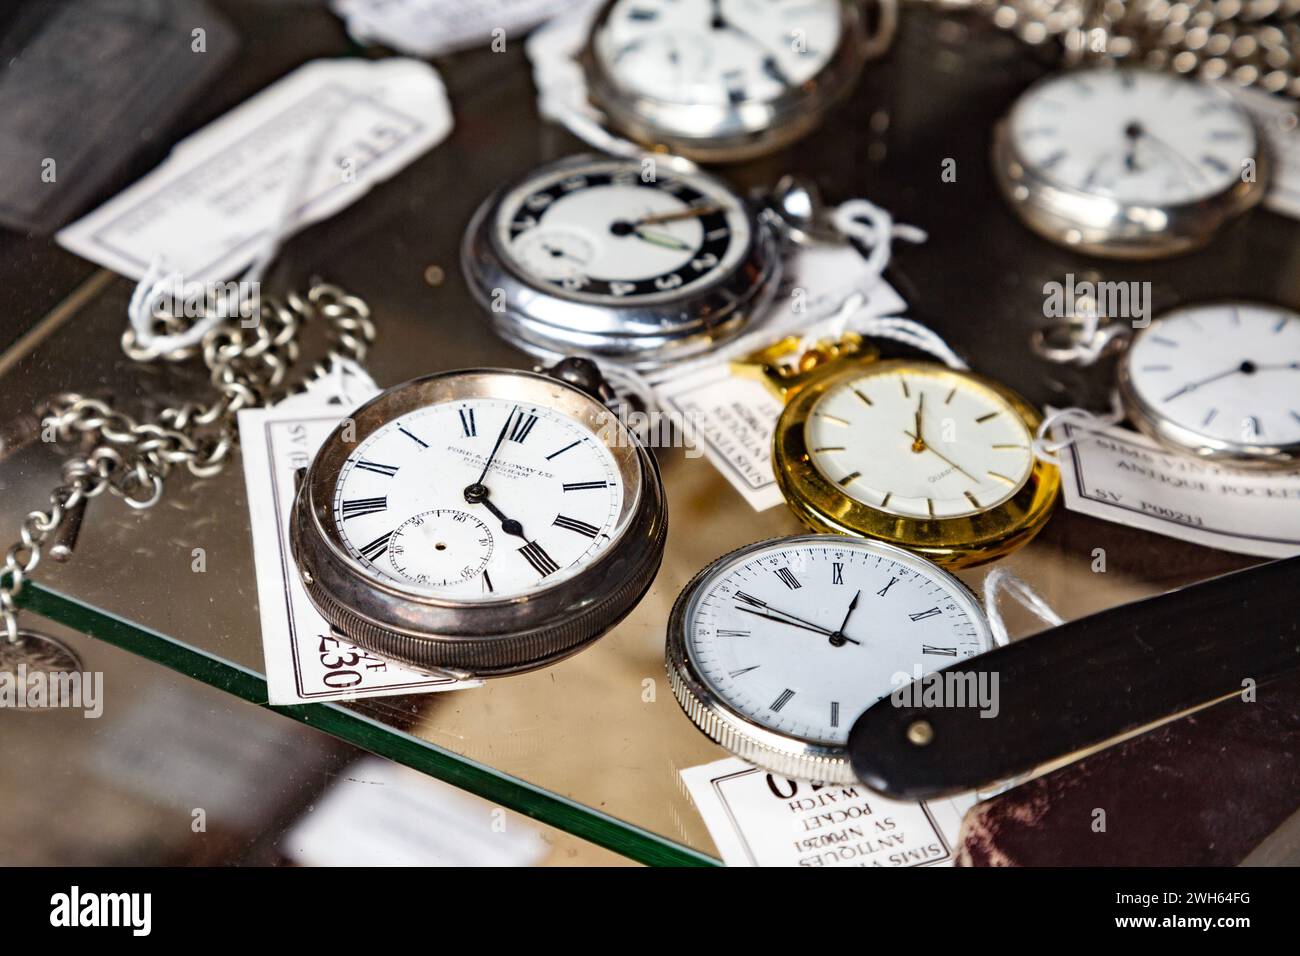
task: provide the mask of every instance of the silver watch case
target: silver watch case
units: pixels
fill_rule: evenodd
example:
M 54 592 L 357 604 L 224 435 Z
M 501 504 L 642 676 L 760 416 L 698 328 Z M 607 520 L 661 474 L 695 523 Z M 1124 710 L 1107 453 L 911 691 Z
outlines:
M 1211 438 L 1174 423 L 1142 398 L 1135 387 L 1130 366 L 1131 347 L 1140 335 L 1158 334 L 1162 316 L 1154 318 L 1149 325 L 1135 331 L 1118 363 L 1117 377 L 1120 400 L 1128 419 L 1137 429 L 1162 445 L 1198 458 L 1236 467 L 1266 469 L 1290 469 L 1300 464 L 1300 444 L 1270 445 L 1239 443 Z M 1206 302 L 1197 305 L 1212 305 L 1216 303 Z
M 1232 187 L 1210 197 L 1190 203 L 1170 205 L 1143 205 L 1122 202 L 1053 183 L 1049 178 L 1025 166 L 1009 132 L 1018 102 L 996 126 L 991 153 L 996 183 L 1018 217 L 1035 232 L 1052 242 L 1100 257 L 1126 259 L 1153 259 L 1183 254 L 1203 247 L 1226 222 L 1250 209 L 1264 198 L 1271 176 L 1272 168 L 1266 139 L 1252 117 L 1256 138 L 1256 174 L 1254 182 L 1236 181 Z M 1218 89 L 1215 94 L 1231 100 L 1228 91 Z
M 494 225 L 501 201 L 519 185 L 537 175 L 536 169 L 498 189 L 479 207 L 468 226 L 462 245 L 462 266 L 471 291 L 499 337 L 548 364 L 566 356 L 578 355 L 648 370 L 705 353 L 744 332 L 751 318 L 762 314 L 775 295 L 783 272 L 782 244 L 772 219 L 714 177 L 693 169 L 679 174 L 704 179 L 734 195 L 736 203 L 745 210 L 751 236 L 747 249 L 730 272 L 706 286 L 683 293 L 666 292 L 636 304 L 620 305 L 615 302 L 595 302 L 557 287 L 539 287 L 515 269 L 507 252 L 501 248 Z M 610 158 L 584 154 L 557 161 L 550 168 L 580 167 Z M 640 169 L 639 160 L 626 160 L 630 166 Z
M 590 99 L 616 130 L 647 146 L 665 148 L 671 153 L 704 163 L 740 162 L 775 151 L 811 133 L 829 111 L 851 91 L 866 61 L 887 49 L 893 38 L 896 16 L 896 0 L 882 0 L 874 4 L 879 20 L 874 35 L 868 33 L 864 4 L 858 0 L 840 0 L 841 16 L 840 40 L 834 55 L 816 76 L 768 102 L 744 102 L 727 106 L 687 105 L 627 91 L 605 69 L 595 47 L 616 0 L 610 0 L 594 19 L 580 59 Z
M 692 722 L 708 737 L 737 756 L 763 769 L 791 778 L 837 784 L 858 783 L 850 765 L 846 747 L 804 741 L 763 727 L 733 709 L 707 685 L 695 668 L 686 647 L 686 616 L 693 593 L 718 566 L 751 553 L 764 550 L 779 542 L 792 545 L 833 540 L 842 536 L 831 534 L 803 534 L 762 540 L 735 550 L 716 559 L 695 575 L 678 596 L 669 616 L 666 647 L 666 667 L 671 687 L 678 702 Z M 956 577 L 936 566 L 930 571 L 954 590 L 967 594 L 976 610 L 982 607 L 975 595 Z M 898 555 L 909 562 L 917 559 L 918 555 L 874 539 L 870 546 Z M 991 635 L 986 649 L 993 648 Z
M 432 374 L 387 390 L 357 410 L 350 419 L 356 432 L 346 441 L 342 424 L 327 438 L 306 472 L 293 507 L 290 531 L 291 550 L 309 598 L 329 624 L 355 645 L 421 670 L 448 671 L 467 677 L 495 677 L 543 667 L 578 651 L 603 635 L 635 607 L 654 579 L 662 560 L 667 522 L 666 499 L 656 463 L 640 443 L 602 403 L 577 388 L 542 374 L 504 369 L 473 369 Z M 408 411 L 447 401 L 488 396 L 519 400 L 563 411 L 606 438 L 626 491 L 618 523 L 623 529 L 607 549 L 577 573 L 548 589 L 494 601 L 459 601 L 415 594 L 365 574 L 339 543 L 332 507 L 340 468 L 354 448 L 381 425 Z

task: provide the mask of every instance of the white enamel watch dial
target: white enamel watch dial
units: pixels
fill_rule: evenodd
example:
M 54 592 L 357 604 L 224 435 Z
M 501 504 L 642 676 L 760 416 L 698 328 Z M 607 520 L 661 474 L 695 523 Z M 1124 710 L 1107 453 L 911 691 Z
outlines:
M 413 411 L 384 425 L 365 440 L 345 462 L 335 489 L 334 516 L 347 552 L 372 575 L 403 589 L 473 601 L 515 597 L 558 583 L 610 545 L 616 532 L 624 491 L 612 455 L 588 428 L 567 416 L 544 407 L 490 398 L 476 398 L 440 404 Z M 491 493 L 480 501 L 467 501 L 465 489 L 477 482 L 495 446 L 497 452 L 482 482 Z
M 1267 172 L 1256 127 L 1249 114 L 1222 88 L 1172 73 L 1131 67 L 1116 69 L 1082 69 L 1059 74 L 1035 84 L 1019 99 L 998 132 L 994 152 L 999 179 L 1013 206 L 1029 225 L 1050 238 L 1100 254 L 1143 256 L 1184 251 L 1205 241 L 1220 223 L 1260 199 Z
M 701 162 L 734 162 L 767 154 L 814 130 L 829 110 L 851 92 L 865 60 L 889 47 L 895 20 L 892 5 L 848 0 L 608 0 L 595 16 L 582 59 L 588 95 L 604 121 L 619 133 L 648 146 Z
M 845 495 L 888 514 L 917 518 L 951 518 L 993 509 L 1014 496 L 1029 478 L 1033 468 L 1032 437 L 1024 420 L 1001 396 L 976 380 L 934 366 L 900 366 L 879 374 L 871 372 L 836 384 L 815 404 L 805 426 L 807 450 L 815 467 Z
M 1066 73 L 1029 91 L 1013 112 L 1010 132 L 1024 163 L 1063 186 L 1132 203 L 1162 205 L 1189 203 L 1231 188 L 1240 176 L 1242 160 L 1255 155 L 1255 131 L 1247 113 L 1212 87 L 1173 74 L 1128 69 L 1086 73 Z
M 667 517 L 662 484 L 652 458 L 604 403 L 613 391 L 592 362 L 571 358 L 542 373 L 478 368 L 430 375 L 390 388 L 359 408 L 329 435 L 301 477 L 290 526 L 290 545 L 306 594 L 331 627 L 348 642 L 417 668 L 488 678 L 543 666 L 579 650 L 605 633 L 635 606 L 652 582 L 662 559 Z
M 596 45 L 606 69 L 628 92 L 687 105 L 723 105 L 772 101 L 815 76 L 830 60 L 840 40 L 841 21 L 839 0 L 618 0 L 612 6 Z
M 1286 466 L 1295 464 L 1300 448 L 1300 315 L 1277 306 L 1244 302 L 1223 302 L 1185 307 L 1167 313 L 1136 333 L 1120 367 L 1121 390 L 1135 423 L 1157 438 L 1181 450 L 1239 463 Z
M 626 305 L 642 304 L 680 296 L 732 272 L 751 240 L 749 220 L 737 197 L 712 180 L 659 172 L 648 180 L 637 163 L 596 161 L 585 167 L 551 169 L 526 181 L 502 198 L 496 217 L 496 237 L 508 260 L 527 279 L 576 299 Z
M 990 649 L 992 643 L 986 619 L 975 599 L 958 581 L 924 559 L 883 543 L 834 535 L 805 535 L 759 543 L 726 556 L 703 571 L 682 593 L 670 619 L 668 660 L 679 701 L 702 729 L 746 758 L 781 773 L 830 781 L 852 779 L 842 752 L 853 721 L 871 704 L 912 679 Z

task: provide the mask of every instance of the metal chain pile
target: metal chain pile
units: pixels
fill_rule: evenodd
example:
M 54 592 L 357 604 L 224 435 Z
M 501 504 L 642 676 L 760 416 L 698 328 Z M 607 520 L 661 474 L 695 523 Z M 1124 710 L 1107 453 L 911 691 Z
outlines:
M 18 642 L 17 598 L 48 547 L 77 525 L 86 502 L 108 490 L 136 509 L 150 508 L 160 500 L 165 478 L 179 465 L 197 477 L 211 477 L 223 469 L 236 442 L 238 411 L 272 403 L 307 386 L 328 372 L 334 359 L 363 360 L 375 334 L 366 302 L 334 286 L 318 282 L 304 298 L 292 293 L 284 302 L 264 297 L 256 322 L 233 319 L 212 329 L 197 348 L 165 353 L 139 347 L 131 330 L 123 336 L 122 348 L 129 357 L 140 362 L 186 360 L 201 354 L 218 397 L 211 404 L 187 403 L 163 410 L 156 423 L 140 422 L 100 400 L 73 393 L 59 394 L 44 410 L 42 426 L 61 442 L 74 443 L 82 450 L 62 465 L 62 483 L 51 492 L 48 511 L 31 511 L 23 521 L 19 541 L 6 552 L 0 575 L 0 615 L 9 644 Z M 299 357 L 301 328 L 316 319 L 328 322 L 329 353 L 293 384 L 285 384 Z
M 1070 64 L 1102 59 L 1141 61 L 1147 65 L 1212 80 L 1227 78 L 1243 86 L 1250 86 L 1300 99 L 1300 0 L 1065 0 L 974 0 L 959 6 L 975 6 L 991 16 L 995 24 L 1033 45 L 1059 41 Z

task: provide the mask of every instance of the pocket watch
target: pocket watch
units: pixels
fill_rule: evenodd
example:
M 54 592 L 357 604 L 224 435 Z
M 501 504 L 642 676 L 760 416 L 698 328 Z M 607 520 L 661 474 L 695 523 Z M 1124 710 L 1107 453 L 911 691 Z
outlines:
M 894 0 L 865 4 L 855 0 L 610 0 L 595 18 L 581 59 L 591 100 L 619 131 L 646 145 L 704 162 L 733 162 L 772 152 L 810 133 L 832 107 L 850 91 L 866 59 L 884 50 L 891 41 L 896 13 Z M 878 22 L 868 25 L 869 11 Z
M 740 372 L 757 375 L 786 402 L 774 430 L 772 457 L 777 483 L 794 513 L 813 530 L 866 536 L 907 548 L 945 566 L 962 567 L 986 562 L 1026 544 L 1046 523 L 1060 487 L 1057 468 L 1036 458 L 1031 445 L 1041 416 L 1029 403 L 1007 387 L 979 375 L 927 361 L 879 359 L 879 351 L 852 333 L 834 344 L 824 344 L 798 357 L 798 339 L 791 337 L 736 364 Z M 797 356 L 794 368 L 783 361 Z
M 994 132 L 993 163 L 998 185 L 1024 223 L 1049 240 L 1096 255 L 1123 258 L 1149 258 L 1183 253 L 1204 245 L 1221 225 L 1257 204 L 1266 191 L 1270 170 L 1264 140 L 1251 116 L 1226 90 L 1201 81 L 1154 69 L 1128 67 L 1076 69 L 1044 78 L 1023 94 Z
M 707 736 L 749 762 L 785 776 L 835 783 L 854 782 L 845 751 L 849 730 L 860 713 L 903 683 L 993 648 L 988 620 L 976 599 L 957 579 L 914 553 L 877 541 L 826 534 L 808 534 L 759 542 L 725 555 L 696 575 L 677 599 L 669 618 L 666 658 L 673 693 L 689 717 Z
M 1147 327 L 1136 330 L 1118 365 L 1119 390 L 1125 413 L 1140 430 L 1169 447 L 1182 452 L 1235 465 L 1294 468 L 1300 463 L 1300 314 L 1275 305 L 1238 301 L 1186 305 L 1158 316 Z
M 776 227 L 721 181 L 664 158 L 636 160 L 578 155 L 545 165 L 490 197 L 475 214 L 465 236 L 462 260 L 468 283 L 499 335 L 526 352 L 548 361 L 562 355 L 581 354 L 647 368 L 700 353 L 736 336 L 771 301 L 783 270 Z
M 568 359 L 546 374 L 496 369 L 453 371 L 423 377 L 387 390 L 357 410 L 328 437 L 303 476 L 291 519 L 291 547 L 309 598 L 329 623 L 358 646 L 418 668 L 450 670 L 477 677 L 504 675 L 547 665 L 588 645 L 623 618 L 649 588 L 662 559 L 667 516 L 663 489 L 654 460 L 597 396 L 613 395 L 589 361 Z

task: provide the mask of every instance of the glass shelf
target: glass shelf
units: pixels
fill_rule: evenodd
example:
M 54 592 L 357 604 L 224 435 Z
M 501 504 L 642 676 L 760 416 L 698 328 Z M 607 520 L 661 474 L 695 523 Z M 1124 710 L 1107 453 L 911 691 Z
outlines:
M 1043 283 L 1065 277 L 1151 281 L 1155 308 L 1224 294 L 1296 302 L 1298 228 L 1289 220 L 1259 210 L 1197 255 L 1160 263 L 1100 263 L 1047 244 L 1022 229 L 996 195 L 987 160 L 990 130 L 1019 90 L 1049 68 L 1011 38 L 972 20 L 944 20 L 909 8 L 897 46 L 885 61 L 871 65 L 854 97 L 818 134 L 780 155 L 724 171 L 744 188 L 768 184 L 790 170 L 813 177 L 831 201 L 864 195 L 931 234 L 924 246 L 899 245 L 889 277 L 921 319 L 940 331 L 978 370 L 1007 382 L 1040 404 L 1097 400 L 1106 393 L 1108 369 L 1074 370 L 1047 366 L 1028 351 L 1029 332 L 1043 321 Z M 664 621 L 681 586 L 705 564 L 732 547 L 801 529 L 783 507 L 755 514 L 707 462 L 670 449 L 659 453 L 670 504 L 668 549 L 662 573 L 637 610 L 595 646 L 553 667 L 462 692 L 272 709 L 646 864 L 716 864 L 716 849 L 680 781 L 679 771 L 726 756 L 694 728 L 672 698 L 663 667 Z M 528 364 L 491 335 L 461 280 L 457 248 L 475 206 L 496 186 L 540 162 L 578 150 L 578 144 L 536 117 L 527 62 L 516 44 L 502 56 L 478 52 L 439 62 L 456 108 L 457 129 L 448 141 L 347 210 L 289 242 L 266 285 L 271 291 L 300 287 L 314 274 L 337 283 L 371 303 L 379 335 L 367 367 L 382 386 L 442 368 Z M 109 497 L 91 503 L 72 562 L 43 564 L 24 597 L 29 609 L 256 704 L 267 701 L 243 477 L 237 464 L 215 478 L 194 482 L 178 472 L 156 509 L 135 513 Z M 100 272 L 85 275 L 51 240 L 7 236 L 0 243 L 4 342 L 18 342 L 0 357 L 0 387 L 8 416 L 65 389 L 105 395 L 142 418 L 175 399 L 208 395 L 202 368 L 135 366 L 118 349 L 132 282 Z M 1112 525 L 1059 509 L 1039 539 L 1007 562 L 1068 619 L 1249 565 L 1252 560 Z M 301 8 L 283 14 L 261 5 L 262 28 L 245 11 L 245 47 L 208 106 L 212 116 L 268 81 L 267 58 L 286 71 L 309 56 L 346 54 L 348 45 L 327 11 Z M 58 475 L 58 453 L 37 441 L 0 459 L 0 522 L 6 546 L 26 512 L 43 504 Z M 62 306 L 24 295 L 21 284 L 61 283 Z M 1008 623 L 1016 637 L 1036 630 L 1034 620 L 1011 610 Z M 276 44 L 291 25 L 303 31 L 291 55 Z M 957 183 L 940 180 L 944 158 L 957 160 Z M 191 550 L 206 550 L 206 571 L 193 572 Z M 1097 548 L 1106 551 L 1106 573 L 1092 571 Z M 960 575 L 977 590 L 984 570 Z

